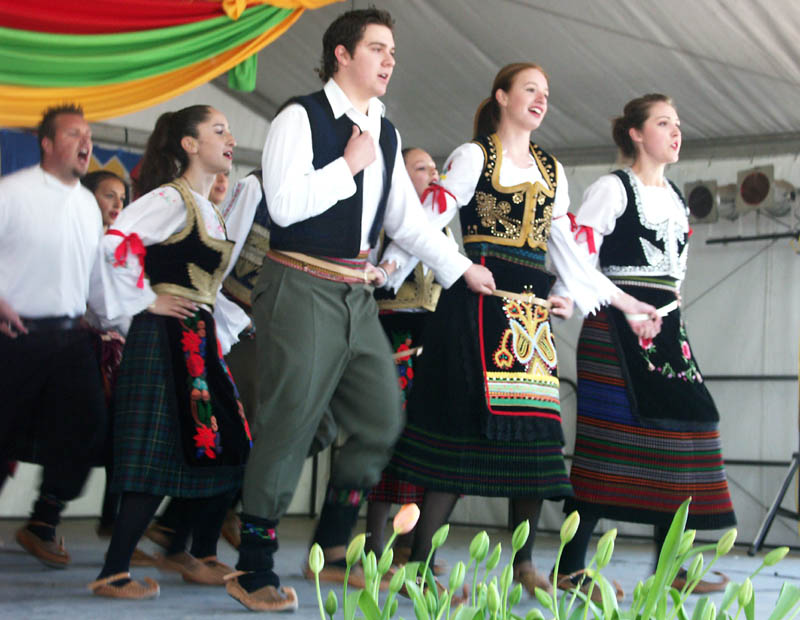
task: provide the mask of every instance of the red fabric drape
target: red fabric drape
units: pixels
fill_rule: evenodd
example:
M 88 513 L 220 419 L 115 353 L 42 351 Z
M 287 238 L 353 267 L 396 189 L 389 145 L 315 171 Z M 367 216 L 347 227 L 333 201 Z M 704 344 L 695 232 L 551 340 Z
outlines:
M 129 32 L 175 26 L 225 15 L 221 2 L 217 0 L 75 0 L 68 2 L 56 2 L 52 0 L 0 0 L 0 26 L 13 29 L 66 34 L 95 34 Z

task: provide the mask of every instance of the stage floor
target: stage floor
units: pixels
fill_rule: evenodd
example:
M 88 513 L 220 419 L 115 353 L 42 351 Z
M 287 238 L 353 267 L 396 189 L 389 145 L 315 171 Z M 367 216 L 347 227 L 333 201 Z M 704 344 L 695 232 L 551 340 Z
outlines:
M 117 601 L 92 596 L 85 587 L 98 573 L 108 543 L 95 535 L 96 519 L 68 519 L 58 528 L 72 557 L 72 563 L 65 571 L 46 568 L 20 548 L 13 536 L 23 521 L 0 519 L 0 618 L 36 620 L 106 619 L 122 620 L 148 618 L 241 618 L 246 610 L 226 594 L 223 588 L 185 584 L 178 574 L 161 574 L 154 568 L 133 568 L 135 577 L 152 576 L 161 584 L 160 598 L 149 601 Z M 298 592 L 301 607 L 290 617 L 298 620 L 319 620 L 313 583 L 304 579 L 301 572 L 314 522 L 304 517 L 285 518 L 279 529 L 280 550 L 276 558 L 277 569 L 284 585 L 292 585 Z M 653 560 L 653 546 L 645 541 L 619 540 L 611 563 L 603 573 L 618 581 L 626 592 L 626 601 L 630 602 L 635 583 L 647 575 Z M 753 581 L 757 595 L 755 618 L 768 618 L 784 580 L 800 586 L 800 559 L 794 551 L 776 567 L 766 569 Z M 737 547 L 716 566 L 736 581 L 741 581 L 759 566 L 764 551 L 755 557 L 747 556 L 746 549 Z M 472 527 L 453 527 L 448 540 L 440 555 L 451 567 L 459 560 L 466 560 L 468 543 L 479 529 Z M 551 534 L 539 534 L 536 542 L 535 557 L 540 570 L 549 572 L 558 547 L 558 536 Z M 503 530 L 487 530 L 493 545 L 499 541 L 503 544 L 504 558 L 500 566 L 504 566 L 510 554 L 510 533 Z M 224 540 L 219 547 L 220 560 L 233 565 L 236 561 L 236 553 Z M 398 615 L 408 620 L 415 618 L 411 602 L 402 598 Z M 522 616 L 538 602 L 525 595 L 514 612 Z M 153 551 L 156 547 L 147 541 L 141 544 L 144 550 Z M 722 595 L 718 593 L 711 598 L 719 605 Z M 324 583 L 322 590 L 324 599 L 330 586 Z M 341 602 L 340 587 L 336 592 Z

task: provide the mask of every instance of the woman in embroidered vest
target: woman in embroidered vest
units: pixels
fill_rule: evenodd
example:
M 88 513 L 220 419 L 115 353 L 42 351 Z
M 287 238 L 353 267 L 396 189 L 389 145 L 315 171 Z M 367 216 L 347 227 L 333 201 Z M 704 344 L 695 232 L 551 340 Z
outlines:
M 685 276 L 689 232 L 688 210 L 678 189 L 664 177 L 665 166 L 678 161 L 681 142 L 680 120 L 670 98 L 659 94 L 650 94 L 630 101 L 613 124 L 613 138 L 624 156 L 634 159 L 631 167 L 601 177 L 586 190 L 577 218 L 577 237 L 604 274 L 624 290 L 658 307 L 663 315 L 662 331 L 654 339 L 638 337 L 625 328 L 625 317 L 617 310 L 607 309 L 585 320 L 578 344 L 578 408 L 576 449 L 570 475 L 576 497 L 566 502 L 565 511 L 580 510 L 581 520 L 579 530 L 561 560 L 560 568 L 566 575 L 584 568 L 586 549 L 599 517 L 654 525 L 657 555 L 677 507 L 689 496 L 693 497 L 686 526 L 693 529 L 718 529 L 736 524 L 722 459 L 717 410 L 703 380 L 684 328 L 679 307 L 679 287 Z M 694 592 L 707 592 L 725 588 L 723 583 L 701 583 Z M 685 582 L 685 573 L 673 585 L 680 589 Z
M 163 565 L 181 571 L 186 582 L 222 583 L 222 576 L 233 570 L 216 560 L 216 546 L 221 524 L 233 495 L 239 487 L 251 440 L 234 384 L 222 357 L 248 320 L 241 310 L 218 293 L 233 244 L 227 240 L 223 218 L 207 198 L 216 173 L 230 170 L 235 142 L 223 113 L 202 104 L 161 116 L 149 138 L 138 183 L 141 197 L 125 209 L 104 237 L 94 283 L 103 296 L 93 304 L 110 320 L 122 315 L 134 316 L 126 343 L 114 396 L 114 458 L 112 490 L 123 494 L 104 567 L 90 589 L 97 595 L 119 598 L 148 598 L 158 595 L 158 583 L 147 577 L 144 584 L 130 580 L 129 567 L 132 551 L 165 495 L 181 499 L 187 520 L 185 532 L 176 532 Z M 191 555 L 182 549 L 190 532 L 193 538 Z
M 392 274 L 386 288 L 376 289 L 380 320 L 395 353 L 400 356 L 405 351 L 416 351 L 415 353 L 396 360 L 399 384 L 403 395 L 403 410 L 413 384 L 418 362 L 419 349 L 422 345 L 423 325 L 435 307 L 442 288 L 434 280 L 434 273 L 418 262 L 402 273 Z M 384 532 L 388 515 L 392 504 L 422 503 L 425 489 L 419 486 L 396 478 L 384 471 L 380 481 L 371 491 L 367 499 L 366 529 L 368 536 L 365 551 L 373 550 L 379 558 L 384 546 Z M 404 163 L 416 191 L 423 203 L 431 195 L 434 203 L 425 207 L 426 214 L 431 217 L 446 209 L 445 192 L 438 184 L 439 178 L 437 167 L 430 154 L 421 148 L 403 148 Z M 394 545 L 394 560 L 396 564 L 405 564 L 410 556 L 414 535 L 414 531 L 398 537 Z M 391 253 L 388 249 L 381 258 L 383 264 L 392 260 Z M 445 569 L 441 564 L 433 568 L 437 574 Z
M 502 68 L 495 79 L 490 96 L 477 108 L 474 140 L 457 148 L 447 161 L 441 185 L 449 192 L 447 218 L 459 207 L 465 251 L 472 260 L 491 269 L 498 289 L 493 296 L 475 295 L 462 282 L 443 292 L 425 333 L 425 351 L 408 404 L 408 423 L 389 468 L 393 475 L 427 487 L 411 560 L 425 560 L 433 532 L 446 521 L 460 494 L 513 498 L 513 522 L 530 521 L 531 531 L 527 545 L 515 557 L 515 576 L 531 593 L 536 586 L 549 590 L 547 581 L 535 571 L 531 561 L 532 546 L 542 499 L 560 500 L 573 494 L 563 460 L 556 350 L 549 315 L 569 317 L 574 300 L 585 314 L 606 303 L 648 316 L 632 325 L 644 336 L 651 337 L 658 329 L 654 308 L 623 293 L 581 258 L 565 217 L 569 203 L 567 183 L 560 162 L 529 140 L 547 113 L 549 81 L 541 67 L 532 63 L 516 63 Z M 560 281 L 546 269 L 548 254 Z

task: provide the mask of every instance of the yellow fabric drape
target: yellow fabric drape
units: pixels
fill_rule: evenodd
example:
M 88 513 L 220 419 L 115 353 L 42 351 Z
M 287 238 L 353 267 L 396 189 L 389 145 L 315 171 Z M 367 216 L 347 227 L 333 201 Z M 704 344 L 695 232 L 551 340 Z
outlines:
M 221 5 L 226 14 L 233 20 L 238 19 L 247 7 L 259 4 L 268 4 L 277 8 L 288 9 L 294 9 L 298 8 L 309 9 L 316 9 L 331 3 L 331 0 L 221 0 Z
M 262 49 L 286 32 L 297 20 L 307 8 L 318 8 L 339 0 L 266 0 L 260 3 L 294 10 L 283 22 L 250 41 L 215 57 L 178 70 L 156 76 L 113 85 L 82 87 L 37 88 L 0 84 L 0 126 L 13 127 L 31 127 L 38 124 L 43 110 L 50 106 L 65 102 L 72 102 L 82 105 L 87 121 L 99 121 L 134 112 L 168 100 L 205 83 L 234 67 Z M 235 9 L 236 0 L 227 0 L 222 3 L 226 11 Z

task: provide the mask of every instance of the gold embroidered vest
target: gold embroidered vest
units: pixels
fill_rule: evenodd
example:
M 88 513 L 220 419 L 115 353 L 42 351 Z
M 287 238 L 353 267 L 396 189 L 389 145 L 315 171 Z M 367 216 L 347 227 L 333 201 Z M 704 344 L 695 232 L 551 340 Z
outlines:
M 497 134 L 475 138 L 474 142 L 483 149 L 485 160 L 485 165 L 472 199 L 460 212 L 464 244 L 487 242 L 493 244 L 522 248 L 526 246 L 546 251 L 550 231 L 553 207 L 557 185 L 556 159 L 544 151 L 534 143 L 530 143 L 530 152 L 544 179 L 545 184 L 525 182 L 508 188 L 500 184 L 499 177 L 502 164 L 502 145 Z
M 222 279 L 233 249 L 233 241 L 215 239 L 208 234 L 202 213 L 185 181 L 177 179 L 165 186 L 174 188 L 181 194 L 186 210 L 186 224 L 183 229 L 162 242 L 148 247 L 145 259 L 145 271 L 149 279 L 151 288 L 158 294 L 172 294 L 213 307 Z M 215 213 L 224 229 L 224 220 L 214 206 Z

